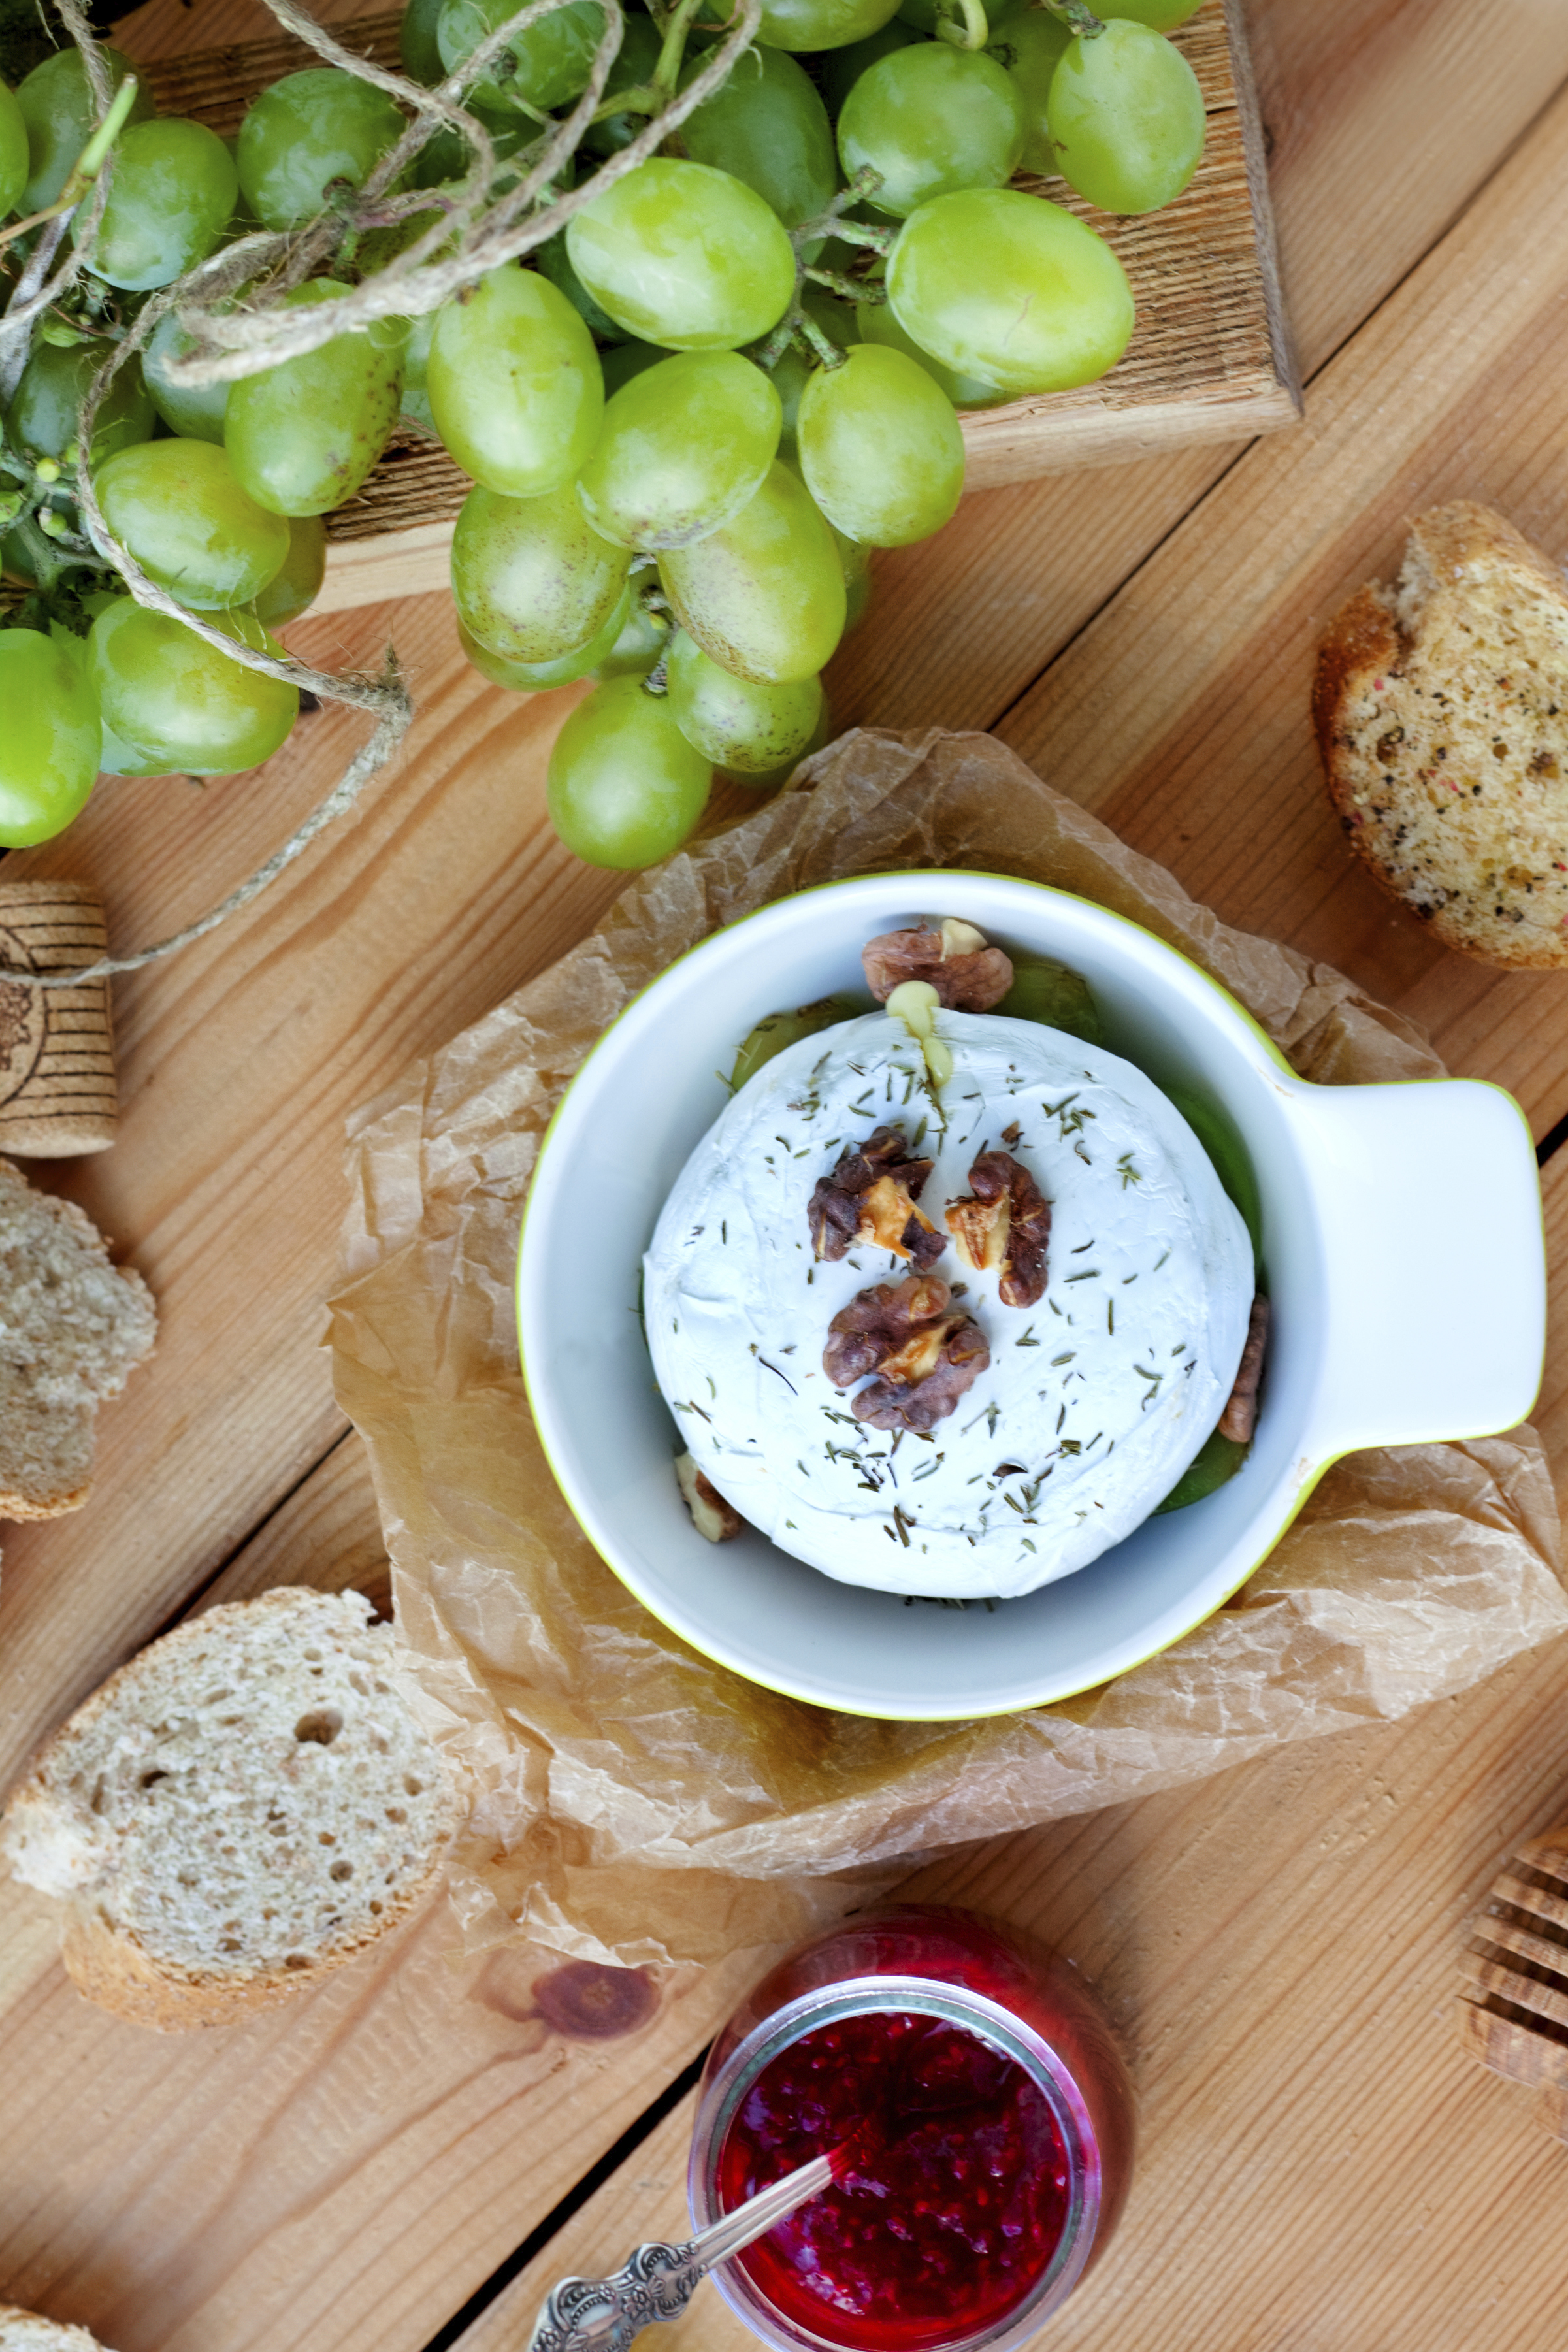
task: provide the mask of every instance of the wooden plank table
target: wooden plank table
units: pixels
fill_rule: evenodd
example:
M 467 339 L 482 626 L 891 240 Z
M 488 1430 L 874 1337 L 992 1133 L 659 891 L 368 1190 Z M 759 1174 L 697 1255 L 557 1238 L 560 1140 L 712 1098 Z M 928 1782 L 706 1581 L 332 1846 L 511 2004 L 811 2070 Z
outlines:
M 1233 921 L 1276 932 L 1426 1024 L 1452 1067 L 1512 1087 L 1541 1140 L 1554 1280 L 1567 1268 L 1568 978 L 1498 972 L 1448 955 L 1383 902 L 1345 853 L 1317 782 L 1305 704 L 1313 638 L 1342 593 L 1395 560 L 1407 511 L 1458 493 L 1494 499 L 1560 559 L 1568 554 L 1568 8 L 1537 0 L 1248 0 L 1285 280 L 1308 398 L 1306 425 L 1276 437 L 973 496 L 937 541 L 878 562 L 878 602 L 832 674 L 839 721 L 991 728 Z M 1568 1811 L 1567 1640 L 1416 1716 L 1283 1751 L 1187 1789 L 941 1857 L 912 1883 L 1046 1931 L 1100 1983 L 1135 2045 L 1146 2128 L 1139 2182 L 1115 2248 L 1047 2340 L 1092 2352 L 1559 2352 L 1567 2330 L 1568 2156 L 1457 2048 L 1448 2017 L 1465 1922 L 1510 1843 Z M 0 1600 L 0 1780 L 102 1673 L 185 1611 L 283 1580 L 376 1586 L 385 1570 L 363 1454 L 332 1401 L 320 1328 L 342 1203 L 344 1114 L 585 932 L 616 887 L 563 855 L 543 819 L 543 761 L 574 692 L 521 701 L 489 688 L 461 661 L 448 604 L 434 596 L 304 620 L 290 635 L 311 656 L 370 665 L 395 641 L 421 705 L 407 753 L 249 915 L 116 994 L 125 1113 L 113 1152 L 47 1170 L 147 1273 L 164 1318 L 159 1353 L 102 1423 L 100 1483 L 86 1510 L 5 1535 Z M 440 1908 L 295 2009 L 228 2032 L 164 2042 L 89 2009 L 65 1983 L 46 1906 L 7 1886 L 0 1916 L 0 2295 L 90 2326 L 119 2352 L 517 2350 L 552 2277 L 615 2261 L 637 2237 L 679 2230 L 687 2070 L 757 1962 L 656 1972 L 650 2020 L 618 2042 L 572 2042 L 548 2028 L 533 1990 L 558 1956 L 523 1948 L 455 1969 Z M 61 841 L 7 869 L 97 879 L 120 941 L 159 936 L 248 870 L 317 797 L 354 729 L 323 711 L 256 779 L 117 786 Z M 216 19 L 155 0 L 118 36 L 140 58 L 212 42 Z M 1557 1318 L 1538 1420 L 1556 1463 L 1568 1469 L 1568 1349 Z M 704 2296 L 677 2331 L 688 2352 L 749 2340 Z M 245 37 L 256 18 L 225 5 L 222 29 Z

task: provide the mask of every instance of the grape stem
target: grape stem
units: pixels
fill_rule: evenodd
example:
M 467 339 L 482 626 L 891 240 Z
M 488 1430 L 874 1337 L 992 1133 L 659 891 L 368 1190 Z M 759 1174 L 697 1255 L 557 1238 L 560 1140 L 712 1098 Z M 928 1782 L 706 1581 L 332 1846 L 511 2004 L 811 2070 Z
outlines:
M 0 405 L 9 404 L 29 353 L 34 323 L 77 278 L 85 257 L 93 246 L 108 195 L 111 173 L 100 169 L 93 178 L 82 214 L 80 234 L 53 275 L 49 274 L 70 216 L 63 213 L 46 222 L 0 320 Z M 77 0 L 57 0 L 58 12 L 83 58 L 85 75 L 92 95 L 96 121 L 100 125 L 110 113 L 113 97 L 109 73 Z
M 855 280 L 843 273 L 811 265 L 805 267 L 803 275 L 807 281 L 821 285 L 850 303 L 886 301 L 885 290 L 878 284 Z M 816 342 L 822 331 L 809 320 L 809 314 L 803 314 L 800 325 Z M 836 358 L 826 363 L 837 365 L 844 354 L 837 352 Z
M 643 690 L 653 696 L 661 697 L 668 693 L 668 671 L 670 646 L 668 641 L 660 651 L 657 660 L 643 680 Z
M 1043 0 L 1043 6 L 1066 21 L 1074 33 L 1084 38 L 1095 38 L 1105 30 L 1105 25 L 1088 6 L 1085 0 Z
M 806 263 L 804 248 L 831 236 L 887 256 L 895 241 L 897 229 L 845 219 L 848 207 L 872 195 L 882 186 L 882 175 L 869 165 L 863 166 L 817 216 L 788 231 L 796 263 L 796 284 L 789 308 L 766 338 L 749 353 L 756 364 L 771 372 L 792 344 L 828 369 L 843 365 L 845 355 L 804 309 L 802 298 L 806 281 L 820 284 L 850 302 L 885 300 L 880 289 L 857 282 L 842 273 Z
M 990 38 L 990 26 L 981 0 L 942 0 L 934 26 L 935 36 L 950 45 L 966 51 L 984 49 Z M 958 14 L 949 13 L 955 8 Z
M 54 203 L 20 221 L 0 229 L 0 247 L 57 216 L 72 212 L 104 165 L 112 144 L 131 111 L 139 87 L 135 77 L 129 74 L 115 93 L 107 116 L 95 131 L 71 169 Z

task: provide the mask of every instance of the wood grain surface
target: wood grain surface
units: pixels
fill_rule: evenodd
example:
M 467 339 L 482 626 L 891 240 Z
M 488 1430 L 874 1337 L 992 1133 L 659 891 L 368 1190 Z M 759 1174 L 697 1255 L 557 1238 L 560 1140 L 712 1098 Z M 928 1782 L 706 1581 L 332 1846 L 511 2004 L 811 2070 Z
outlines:
M 834 669 L 840 721 L 994 727 L 1232 919 L 1286 936 L 1427 1024 L 1451 1066 L 1513 1085 L 1542 1136 L 1568 1116 L 1568 1004 L 1561 984 L 1447 957 L 1379 901 L 1338 844 L 1312 770 L 1303 692 L 1313 633 L 1340 593 L 1395 561 L 1405 511 L 1462 489 L 1496 499 L 1557 555 L 1568 554 L 1562 422 L 1568 11 L 1543 0 L 1259 0 L 1247 10 L 1309 418 L 1301 433 L 972 497 L 937 541 L 878 563 L 879 601 Z M 1054 1935 L 1103 1986 L 1138 2052 L 1145 2152 L 1121 2239 L 1048 2340 L 1101 2352 L 1560 2352 L 1568 2315 L 1560 2255 L 1563 2154 L 1458 2045 L 1450 2021 L 1467 1921 L 1507 1851 L 1568 1811 L 1567 1644 L 1556 1643 L 1450 1703 L 1289 1751 L 1184 1790 L 943 1858 L 916 1891 L 977 1904 Z M 384 1598 L 385 1564 L 362 1450 L 331 1398 L 320 1307 L 334 1259 L 344 1115 L 587 930 L 616 887 L 562 853 L 543 820 L 543 763 L 574 692 L 519 701 L 486 686 L 463 662 L 443 597 L 307 617 L 289 637 L 314 656 L 372 666 L 390 638 L 409 667 L 421 713 L 406 753 L 245 919 L 115 992 L 123 1112 L 114 1150 L 41 1172 L 85 1205 L 151 1280 L 163 1316 L 159 1352 L 102 1420 L 97 1488 L 74 1517 L 5 1532 L 0 1597 L 0 1780 L 103 1672 L 188 1608 L 283 1581 L 353 1582 Z M 293 2011 L 173 2043 L 94 2012 L 65 1983 L 44 1906 L 7 1885 L 0 1916 L 0 2295 L 92 2325 L 118 2352 L 334 2352 L 340 2345 L 420 2352 L 702 2046 L 755 1961 L 658 1981 L 647 2023 L 618 2043 L 574 2042 L 538 2014 L 544 1952 L 453 1968 L 440 1908 Z M 283 837 L 341 764 L 355 722 L 323 711 L 255 776 L 107 787 L 61 844 L 5 861 L 7 873 L 96 879 L 116 942 L 137 945 L 199 909 Z M 471 2331 L 510 2347 L 554 2275 L 612 2265 L 649 2229 L 679 2226 L 679 2108 Z M 1544 1171 L 1553 1325 L 1539 1422 L 1560 1475 L 1568 1465 L 1568 1152 Z M 156 0 L 116 37 L 140 57 L 214 40 L 215 8 Z M 742 2342 L 706 2296 L 677 2333 Z M 255 25 L 225 1 L 225 37 Z

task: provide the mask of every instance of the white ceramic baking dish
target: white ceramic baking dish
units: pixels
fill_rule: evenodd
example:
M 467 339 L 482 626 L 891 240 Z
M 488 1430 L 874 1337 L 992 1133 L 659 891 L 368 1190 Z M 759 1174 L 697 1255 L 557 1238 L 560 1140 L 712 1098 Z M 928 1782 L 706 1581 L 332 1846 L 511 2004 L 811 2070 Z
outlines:
M 1523 1418 L 1538 1392 L 1544 1345 L 1545 1265 L 1536 1162 L 1522 1113 L 1503 1090 L 1467 1079 L 1331 1088 L 1302 1082 L 1240 1005 L 1195 965 L 1142 928 L 1081 898 L 1012 878 L 945 872 L 866 877 L 791 897 L 710 937 L 662 974 L 613 1024 L 570 1087 L 544 1139 L 525 1214 L 518 1269 L 519 1330 L 528 1394 L 554 1475 L 586 1535 L 617 1575 L 675 1633 L 752 1681 L 830 1708 L 899 1719 L 955 1719 L 1014 1711 L 1099 1685 L 1161 1650 L 1204 1620 L 1259 1565 L 1330 1463 L 1353 1448 L 1495 1433 Z M 1258 1184 L 1273 1327 L 1257 1437 L 1240 1475 L 1199 1504 L 1152 1519 L 1088 1568 L 994 1608 L 917 1605 L 821 1576 L 750 1531 L 715 1547 L 694 1531 L 671 1475 L 677 1429 L 655 1386 L 637 1318 L 640 1262 L 668 1187 L 727 1098 L 724 1079 L 742 1036 L 766 1013 L 864 985 L 859 950 L 876 933 L 951 915 L 973 922 L 995 943 L 1060 958 L 1090 982 L 1111 1046 L 1162 1083 L 1196 1090 L 1222 1107 L 1245 1141 Z

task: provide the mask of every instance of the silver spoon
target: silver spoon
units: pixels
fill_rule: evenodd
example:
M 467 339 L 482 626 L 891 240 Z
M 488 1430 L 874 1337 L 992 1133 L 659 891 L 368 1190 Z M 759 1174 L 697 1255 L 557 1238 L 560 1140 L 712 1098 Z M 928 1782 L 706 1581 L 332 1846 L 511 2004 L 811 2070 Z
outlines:
M 621 2271 L 600 2281 L 570 2276 L 558 2284 L 545 2300 L 528 2352 L 622 2352 L 645 2326 L 679 2317 L 709 2269 L 742 2250 L 796 2208 L 828 2186 L 848 2161 L 850 2150 L 847 2144 L 783 2177 L 680 2245 L 654 2242 L 638 2246 Z

